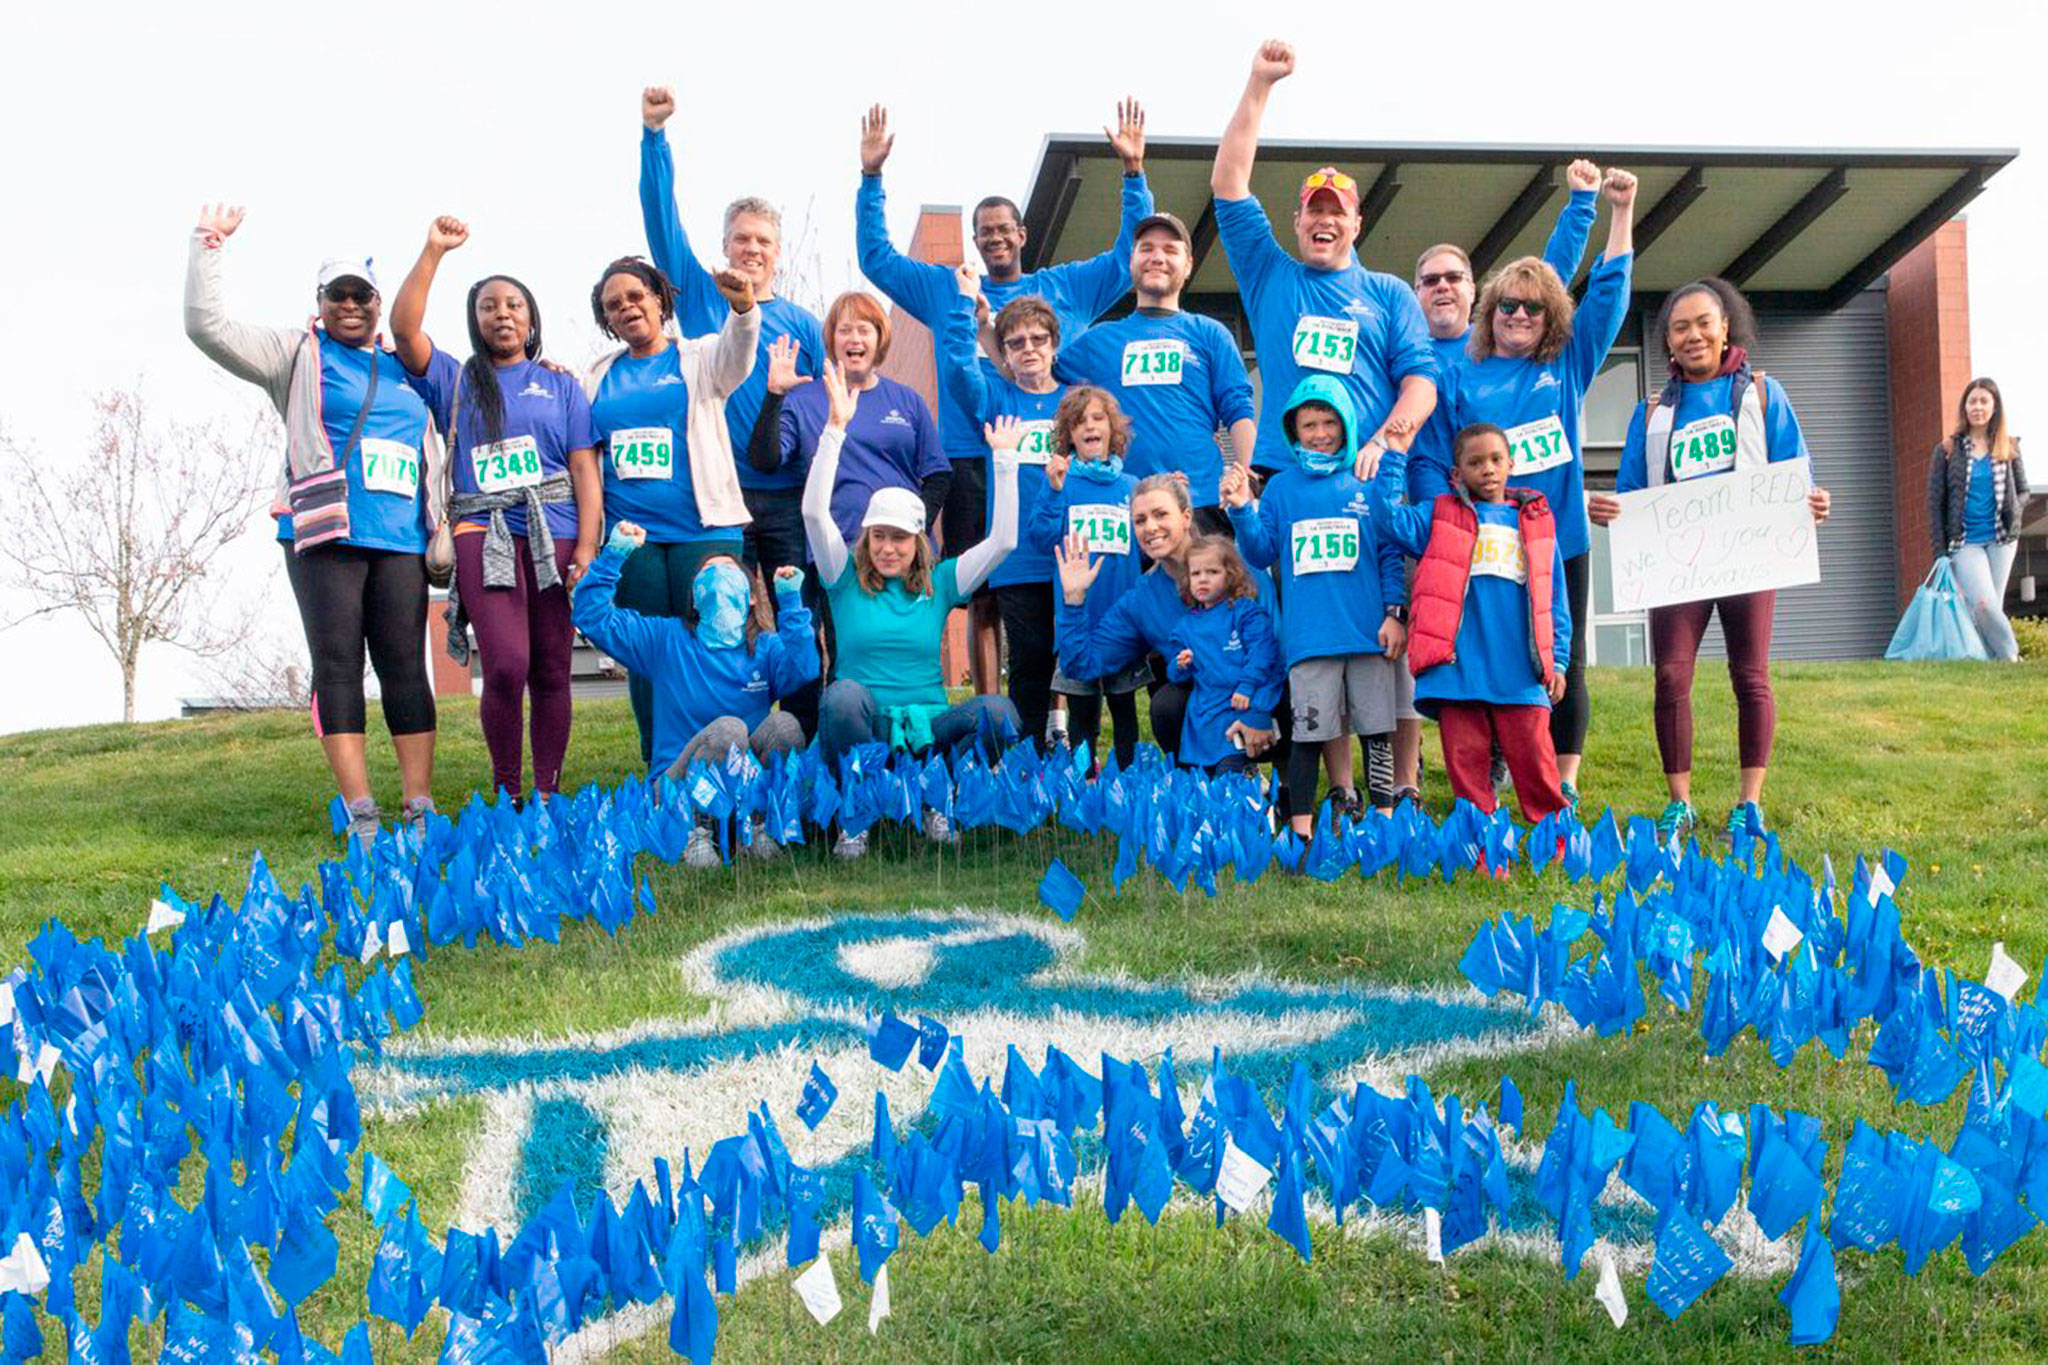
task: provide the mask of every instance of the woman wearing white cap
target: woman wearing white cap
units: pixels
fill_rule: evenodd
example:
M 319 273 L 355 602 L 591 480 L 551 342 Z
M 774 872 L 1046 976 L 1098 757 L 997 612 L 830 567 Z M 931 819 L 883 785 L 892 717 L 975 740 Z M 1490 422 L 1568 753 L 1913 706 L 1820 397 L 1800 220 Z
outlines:
M 370 788 L 365 751 L 364 657 L 366 652 L 381 684 L 383 709 L 401 770 L 405 820 L 416 821 L 432 810 L 431 785 L 436 716 L 425 651 L 427 542 L 444 515 L 445 473 L 441 444 L 424 401 L 414 392 L 399 358 L 377 344 L 382 299 L 368 258 L 331 259 L 322 265 L 317 281 L 318 316 L 308 328 L 275 329 L 238 323 L 226 317 L 221 285 L 221 249 L 244 218 L 241 208 L 215 204 L 202 211 L 191 243 L 185 307 L 186 331 L 199 349 L 231 373 L 263 388 L 285 421 L 286 449 L 275 514 L 312 661 L 312 718 L 358 840 L 373 840 L 383 818 Z
M 834 365 L 826 362 L 822 375 L 830 410 L 805 483 L 802 506 L 809 548 L 828 597 L 835 624 L 834 680 L 825 690 L 820 702 L 818 739 L 825 761 L 832 765 L 857 744 L 876 740 L 915 751 L 958 747 L 980 735 L 984 722 L 1000 737 L 1017 734 L 1017 710 L 1006 697 L 985 694 L 951 705 L 940 666 L 940 645 L 949 612 L 963 605 L 1018 542 L 1017 446 L 1022 431 L 1015 419 L 1003 419 L 984 432 L 994 455 L 995 497 L 988 537 L 959 556 L 934 563 L 922 499 L 908 488 L 882 488 L 872 494 L 851 552 L 832 514 L 831 500 L 847 424 L 855 410 L 854 398 Z M 924 816 L 927 837 L 944 842 L 954 838 L 947 817 L 932 809 Z M 860 857 L 866 850 L 865 836 L 840 835 L 834 851 L 843 858 Z

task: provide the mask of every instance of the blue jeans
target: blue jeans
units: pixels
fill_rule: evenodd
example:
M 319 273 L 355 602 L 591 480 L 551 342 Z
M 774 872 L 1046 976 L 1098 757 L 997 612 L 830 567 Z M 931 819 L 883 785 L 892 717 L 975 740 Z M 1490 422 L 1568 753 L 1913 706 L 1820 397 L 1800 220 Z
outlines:
M 1994 661 L 2014 661 L 2019 657 L 2016 637 L 2004 610 L 2006 590 L 2018 545 L 2014 542 L 1965 544 L 1950 553 L 1952 571 L 1973 616 L 1986 650 Z
M 889 742 L 889 726 L 870 690 L 861 683 L 841 678 L 824 689 L 819 706 L 818 741 L 827 769 L 836 772 L 840 756 L 862 742 Z M 936 715 L 931 722 L 934 745 L 950 754 L 976 738 L 984 713 L 998 736 L 1017 734 L 1017 710 L 1008 698 L 998 695 L 976 695 Z

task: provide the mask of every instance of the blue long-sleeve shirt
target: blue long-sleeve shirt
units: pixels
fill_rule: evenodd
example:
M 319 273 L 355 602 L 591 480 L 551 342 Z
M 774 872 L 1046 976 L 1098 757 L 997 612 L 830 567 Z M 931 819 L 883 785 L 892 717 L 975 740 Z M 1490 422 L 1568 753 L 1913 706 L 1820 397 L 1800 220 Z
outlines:
M 1275 473 L 1256 504 L 1230 509 L 1238 546 L 1249 564 L 1275 572 L 1284 606 L 1279 613 L 1280 635 L 1288 667 L 1308 659 L 1383 653 L 1378 636 L 1388 608 L 1406 601 L 1402 554 L 1373 528 L 1367 487 L 1347 467 L 1326 475 L 1313 475 L 1298 466 Z
M 644 226 L 652 259 L 677 288 L 676 321 L 686 339 L 717 334 L 731 309 L 714 284 L 714 272 L 700 262 L 682 225 L 674 194 L 674 167 L 664 131 L 643 128 L 639 189 Z M 802 488 L 803 468 L 787 465 L 766 473 L 756 469 L 743 457 L 765 396 L 771 344 L 788 335 L 799 342 L 798 373 L 817 377 L 825 353 L 819 319 L 799 305 L 779 296 L 760 301 L 761 329 L 755 364 L 746 381 L 726 399 L 726 417 L 740 485 L 745 488 L 795 490 Z
M 1050 492 L 1045 473 L 1055 413 L 1067 386 L 1058 383 L 1047 393 L 1030 393 L 978 360 L 975 351 L 978 335 L 973 302 L 954 288 L 955 306 L 938 333 L 942 389 L 977 432 L 1000 416 L 1017 417 L 1025 427 L 1018 451 L 1019 545 L 993 571 L 987 581 L 991 587 L 1048 582 L 1054 577 L 1055 566 L 1050 549 L 1021 536 L 1021 528 L 1030 523 L 1038 502 Z M 984 514 L 992 522 L 994 515 L 994 481 L 987 487 Z
M 1264 209 L 1256 198 L 1214 200 L 1219 235 L 1245 303 L 1262 380 L 1262 401 L 1254 465 L 1272 471 L 1292 464 L 1291 447 L 1282 425 L 1282 405 L 1305 373 L 1329 373 L 1339 378 L 1350 392 L 1365 436 L 1377 431 L 1397 401 L 1403 380 L 1414 376 L 1436 381 L 1437 363 L 1420 305 L 1408 284 L 1390 275 L 1365 269 L 1354 257 L 1337 271 L 1310 267 L 1287 253 L 1276 240 Z
M 615 594 L 626 556 L 610 548 L 599 554 L 574 591 L 571 620 L 589 639 L 652 684 L 654 713 L 651 774 L 667 773 L 692 738 L 710 722 L 726 715 L 742 720 L 750 732 L 763 722 L 773 703 L 820 677 L 820 659 L 810 611 L 792 597 L 780 601 L 776 633 L 759 637 L 753 648 L 710 649 L 681 619 L 650 617 L 616 606 Z
M 1061 344 L 1056 371 L 1068 383 L 1098 385 L 1114 395 L 1133 426 L 1130 444 L 1124 455 L 1126 470 L 1139 478 L 1161 471 L 1182 471 L 1189 477 L 1191 500 L 1198 506 L 1216 505 L 1223 458 L 1215 433 L 1239 420 L 1254 418 L 1251 384 L 1234 336 L 1217 320 L 1185 311 L 1140 310 L 1126 317 L 1090 328 L 1082 337 Z
M 1451 659 L 1417 675 L 1415 691 L 1416 708 L 1433 717 L 1439 702 L 1465 701 L 1507 706 L 1550 706 L 1548 695 L 1536 668 L 1525 550 L 1519 528 L 1519 509 L 1512 502 L 1474 502 L 1479 532 Z M 1419 559 L 1425 552 L 1433 530 L 1434 504 L 1412 505 L 1395 500 L 1404 480 L 1403 470 L 1382 471 L 1371 493 L 1372 517 L 1376 528 L 1401 551 Z M 1561 549 L 1554 541 L 1551 581 L 1552 657 L 1559 669 L 1569 659 L 1572 628 Z
M 1180 734 L 1178 758 L 1183 765 L 1212 767 L 1237 750 L 1226 734 L 1232 723 L 1241 722 L 1253 729 L 1273 729 L 1272 710 L 1277 705 L 1284 677 L 1268 602 L 1253 598 L 1240 598 L 1187 610 L 1163 649 L 1170 681 L 1192 683 Z M 1177 660 L 1182 649 L 1192 653 L 1192 664 L 1184 669 Z M 1245 695 L 1249 704 L 1241 711 L 1232 705 L 1232 695 Z
M 1717 436 L 1725 431 L 1732 468 L 1735 397 L 1730 391 L 1733 375 L 1683 385 L 1673 420 L 1673 448 L 1678 446 L 1688 427 L 1700 422 L 1702 433 L 1711 427 Z M 1764 375 L 1766 451 L 1770 463 L 1796 459 L 1809 454 L 1793 405 L 1774 376 Z M 1637 491 L 1649 486 L 1645 447 L 1646 403 L 1639 403 L 1630 421 L 1617 474 L 1617 492 Z M 1726 469 L 1692 476 L 1713 478 Z
M 1049 557 L 1070 533 L 1078 533 L 1088 540 L 1090 554 L 1101 561 L 1100 572 L 1089 590 L 1083 610 L 1092 624 L 1100 619 L 1135 586 L 1144 570 L 1144 561 L 1133 536 L 1129 503 L 1138 480 L 1127 470 L 1113 481 L 1101 482 L 1076 475 L 1071 467 L 1061 490 L 1046 489 L 1020 533 L 1021 544 Z
M 1575 312 L 1570 339 L 1556 358 L 1549 361 L 1493 355 L 1482 361 L 1463 360 L 1453 386 L 1451 421 L 1453 432 L 1478 421 L 1494 423 L 1507 433 L 1513 465 L 1509 478 L 1510 486 L 1531 488 L 1545 495 L 1556 520 L 1559 549 L 1567 560 L 1588 552 L 1589 536 L 1584 497 L 1584 468 L 1581 452 L 1581 420 L 1584 395 L 1598 373 L 1626 315 L 1630 294 L 1632 254 L 1594 262 L 1584 299 Z
M 1419 504 L 1451 489 L 1451 441 L 1457 429 L 1451 425 L 1458 367 L 1464 362 L 1470 335 L 1469 325 L 1454 338 L 1431 338 L 1439 367 L 1439 404 L 1414 443 L 1415 457 L 1409 463 L 1409 501 Z M 1572 190 L 1547 241 L 1542 257 L 1568 286 L 1575 277 L 1598 212 L 1597 190 Z
M 1129 263 L 1136 224 L 1153 212 L 1153 196 L 1143 174 L 1124 176 L 1119 234 L 1108 250 L 1097 256 L 1024 273 L 1010 282 L 982 281 L 982 294 L 994 311 L 1022 294 L 1044 297 L 1060 322 L 1062 345 L 1075 340 L 1130 289 Z M 882 177 L 863 175 L 856 200 L 857 251 L 861 271 L 873 285 L 938 337 L 960 298 L 952 267 L 910 259 L 897 251 L 889 239 Z M 980 424 L 961 409 L 942 384 L 938 416 L 942 444 L 950 459 L 987 458 Z M 993 375 L 994 367 L 984 360 L 977 362 Z
M 1056 643 L 1060 668 L 1070 680 L 1085 681 L 1108 677 L 1144 662 L 1150 653 L 1161 653 L 1189 607 L 1181 599 L 1177 582 L 1165 566 L 1159 565 L 1141 573 L 1136 583 L 1101 612 L 1090 612 L 1096 593 L 1092 586 L 1083 605 L 1069 605 L 1062 592 L 1056 598 Z M 1276 601 L 1270 578 L 1255 567 L 1250 571 L 1261 601 Z

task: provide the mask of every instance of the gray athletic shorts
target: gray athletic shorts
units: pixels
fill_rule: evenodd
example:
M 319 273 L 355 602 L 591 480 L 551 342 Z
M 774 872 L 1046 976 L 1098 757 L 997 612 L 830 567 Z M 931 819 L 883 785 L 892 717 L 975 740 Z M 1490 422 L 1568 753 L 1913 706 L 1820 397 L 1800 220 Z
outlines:
M 1395 726 L 1398 675 L 1406 670 L 1383 655 L 1375 654 L 1309 659 L 1292 666 L 1288 672 L 1293 722 L 1291 736 L 1295 742 L 1321 742 L 1347 735 L 1369 736 L 1390 732 Z
M 1415 680 L 1414 675 L 1404 654 L 1403 658 L 1395 662 L 1396 685 L 1395 714 L 1397 721 L 1410 721 L 1419 722 L 1424 718 L 1414 705 Z

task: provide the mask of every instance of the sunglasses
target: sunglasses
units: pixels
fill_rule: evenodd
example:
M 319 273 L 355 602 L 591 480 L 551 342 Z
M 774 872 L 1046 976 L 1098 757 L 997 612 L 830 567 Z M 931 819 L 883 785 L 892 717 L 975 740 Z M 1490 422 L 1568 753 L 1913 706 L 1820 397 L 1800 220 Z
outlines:
M 1038 332 L 1027 334 L 1016 334 L 1003 338 L 1002 343 L 1003 348 L 1008 351 L 1020 351 L 1028 349 L 1044 349 L 1051 346 L 1052 338 L 1049 333 Z
M 1501 316 L 1512 316 L 1519 312 L 1524 312 L 1532 318 L 1541 318 L 1545 312 L 1545 305 L 1539 301 L 1511 298 L 1501 298 L 1497 304 L 1497 310 Z
M 352 303 L 365 306 L 377 297 L 376 291 L 365 283 L 338 282 L 327 287 L 321 292 L 326 300 L 337 303 Z
M 1340 193 L 1357 191 L 1357 183 L 1350 175 L 1340 172 L 1316 172 L 1308 177 L 1303 184 L 1301 192 L 1305 195 L 1320 189 L 1329 189 Z
M 1441 284 L 1460 284 L 1469 280 L 1470 276 L 1466 271 L 1451 271 L 1424 273 L 1417 278 L 1418 287 L 1431 288 Z

